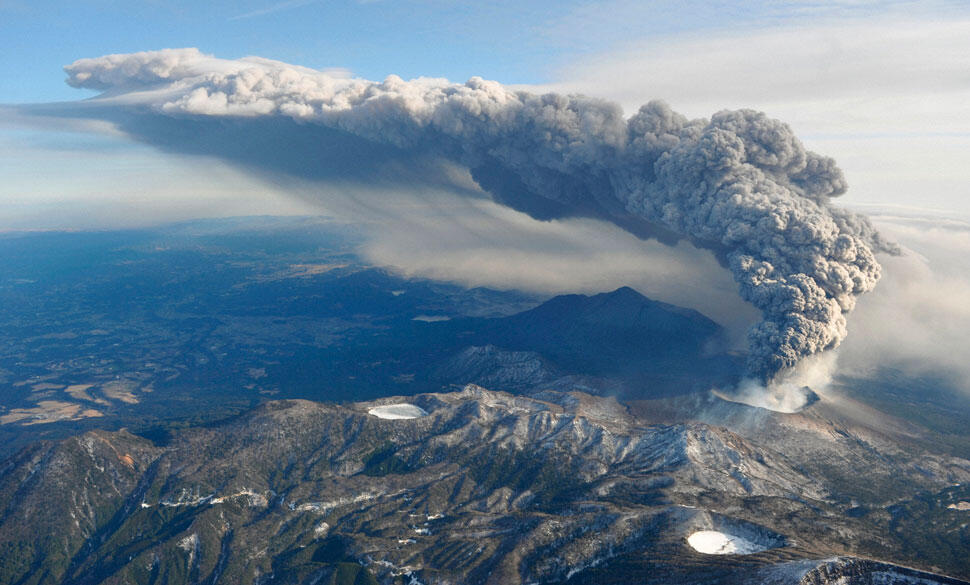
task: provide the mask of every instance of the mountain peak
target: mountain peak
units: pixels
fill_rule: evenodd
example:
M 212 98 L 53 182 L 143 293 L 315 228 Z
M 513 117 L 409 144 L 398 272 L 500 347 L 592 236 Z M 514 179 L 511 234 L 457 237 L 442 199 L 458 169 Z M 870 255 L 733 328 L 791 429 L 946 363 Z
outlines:
M 643 349 L 644 343 L 651 345 L 656 341 L 683 343 L 698 347 L 721 330 L 719 325 L 699 312 L 652 300 L 630 287 L 624 286 L 613 291 L 590 296 L 575 294 L 555 297 L 531 310 L 509 317 L 505 321 L 514 322 L 526 331 L 542 329 L 553 334 L 561 343 L 561 334 L 567 332 L 574 334 L 583 329 L 583 338 L 616 339 L 617 334 Z
M 705 376 L 722 376 L 733 367 L 729 362 L 715 363 L 707 359 L 719 345 L 722 327 L 699 312 L 649 299 L 631 287 L 625 286 L 612 291 L 589 296 L 578 294 L 557 296 L 530 310 L 483 324 L 469 341 L 478 346 L 495 345 L 515 355 L 524 351 L 533 352 L 557 366 L 564 373 L 577 373 L 621 379 L 631 383 L 635 393 L 689 392 L 712 383 Z
M 651 300 L 646 297 L 634 289 L 628 286 L 622 286 L 611 292 L 601 293 L 595 296 L 603 296 L 615 298 L 634 298 L 646 300 Z

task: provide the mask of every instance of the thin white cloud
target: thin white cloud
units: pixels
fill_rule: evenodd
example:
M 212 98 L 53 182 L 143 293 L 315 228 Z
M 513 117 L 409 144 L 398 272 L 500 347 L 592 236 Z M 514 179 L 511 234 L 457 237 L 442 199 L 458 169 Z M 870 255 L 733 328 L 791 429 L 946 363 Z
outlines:
M 240 20 L 263 16 L 301 7 L 307 5 L 318 2 L 320 0 L 288 0 L 273 5 L 234 16 L 229 18 L 229 20 Z
M 631 43 L 619 49 L 584 59 L 559 72 L 561 82 L 550 87 L 612 97 L 632 110 L 652 98 L 661 98 L 692 116 L 708 115 L 718 109 L 746 107 L 769 110 L 792 106 L 787 119 L 818 132 L 882 132 L 970 132 L 970 106 L 963 99 L 970 91 L 970 73 L 965 56 L 970 53 L 970 19 L 947 21 L 854 21 L 838 24 L 769 28 L 757 31 L 705 33 Z

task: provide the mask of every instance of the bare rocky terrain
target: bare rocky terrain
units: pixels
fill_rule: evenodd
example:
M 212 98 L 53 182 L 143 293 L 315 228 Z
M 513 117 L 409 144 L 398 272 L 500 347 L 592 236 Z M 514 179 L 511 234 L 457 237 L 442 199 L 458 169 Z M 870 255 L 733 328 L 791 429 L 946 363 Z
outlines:
M 649 424 L 614 399 L 551 391 L 525 397 L 469 386 L 461 391 L 338 405 L 301 401 L 270 402 L 225 423 L 181 431 L 160 445 L 126 432 L 95 431 L 56 443 L 35 445 L 7 461 L 0 476 L 0 494 L 5 505 L 0 533 L 4 553 L 0 581 L 7 583 L 296 583 L 357 582 L 442 584 L 621 583 L 633 578 L 648 583 L 743 583 L 755 575 L 764 583 L 871 583 L 891 573 L 895 583 L 956 583 L 921 571 L 968 577 L 966 512 L 946 507 L 970 492 L 970 461 L 894 447 L 888 437 L 828 421 L 823 401 L 799 414 L 783 415 L 712 399 L 705 416 L 766 416 L 757 425 L 737 430 L 709 423 Z M 706 555 L 690 547 L 687 537 L 701 530 L 716 531 L 758 545 L 754 554 Z M 906 519 L 934 525 L 924 536 L 940 546 L 937 559 L 916 558 L 897 527 Z M 386 419 L 369 413 L 376 405 L 413 404 L 429 414 L 415 418 Z M 832 465 L 851 466 L 859 482 L 826 472 Z M 932 493 L 932 515 L 913 505 Z M 877 497 L 858 486 L 885 481 Z M 784 427 L 791 439 L 779 442 L 775 433 Z

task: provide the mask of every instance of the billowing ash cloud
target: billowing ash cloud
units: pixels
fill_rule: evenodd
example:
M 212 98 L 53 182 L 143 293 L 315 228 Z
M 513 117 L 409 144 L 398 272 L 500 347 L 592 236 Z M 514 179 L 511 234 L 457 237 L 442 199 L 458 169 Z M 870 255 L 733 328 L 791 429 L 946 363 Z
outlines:
M 107 92 L 97 102 L 139 115 L 162 116 L 175 124 L 180 120 L 285 121 L 320 143 L 350 136 L 381 147 L 385 156 L 426 156 L 445 159 L 469 169 L 473 178 L 500 202 L 539 218 L 583 215 L 608 219 L 643 237 L 656 237 L 670 242 L 683 237 L 712 250 L 733 273 L 742 297 L 760 309 L 764 319 L 750 330 L 749 372 L 766 382 L 801 358 L 837 346 L 846 334 L 845 313 L 853 308 L 857 296 L 872 289 L 881 275 L 874 251 L 896 252 L 894 246 L 882 240 L 865 218 L 829 203 L 847 190 L 844 177 L 832 159 L 807 151 L 786 125 L 751 110 L 717 112 L 710 120 L 688 120 L 661 102 L 650 102 L 627 120 L 617 104 L 582 96 L 534 95 L 475 77 L 460 85 L 437 79 L 402 80 L 394 75 L 379 83 L 328 74 L 261 59 L 219 60 L 189 48 L 84 59 L 66 67 L 70 85 Z

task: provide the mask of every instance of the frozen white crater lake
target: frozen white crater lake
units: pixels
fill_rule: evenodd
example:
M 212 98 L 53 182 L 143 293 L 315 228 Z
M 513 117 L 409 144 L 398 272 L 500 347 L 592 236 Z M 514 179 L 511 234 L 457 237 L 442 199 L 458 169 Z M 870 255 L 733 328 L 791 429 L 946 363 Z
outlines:
M 738 536 L 717 531 L 705 530 L 692 533 L 687 539 L 689 545 L 698 552 L 705 554 L 736 554 L 740 555 L 757 553 L 770 548 Z
M 393 404 L 374 407 L 368 410 L 368 414 L 383 419 L 413 419 L 427 416 L 428 412 L 418 406 L 406 403 Z

